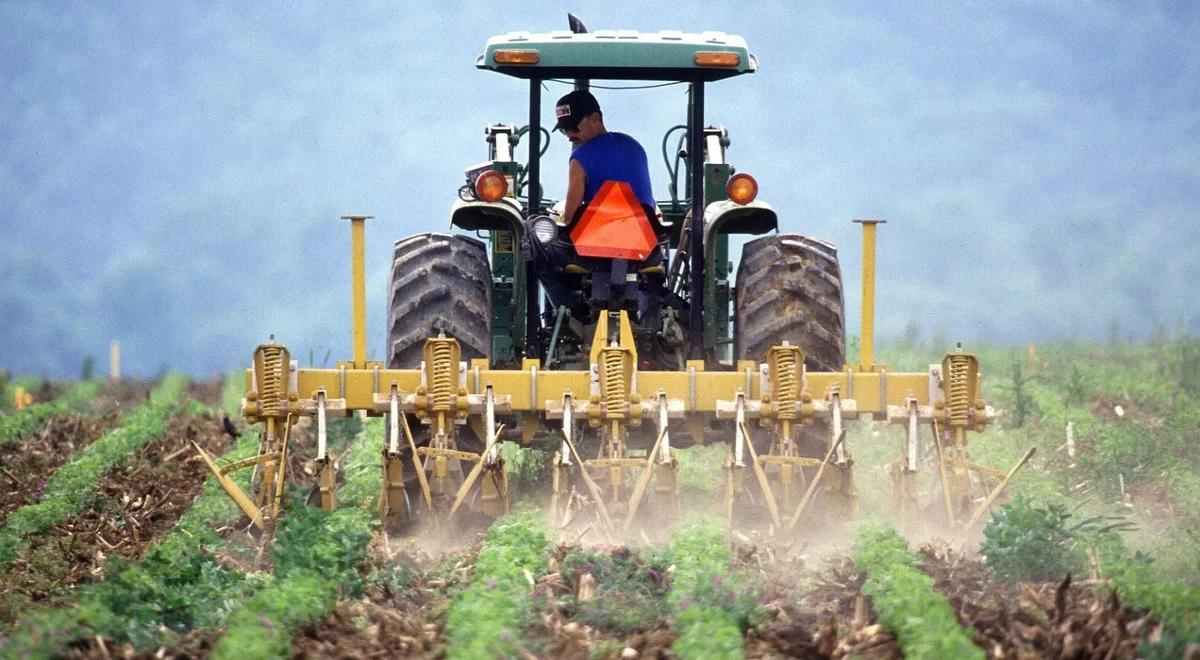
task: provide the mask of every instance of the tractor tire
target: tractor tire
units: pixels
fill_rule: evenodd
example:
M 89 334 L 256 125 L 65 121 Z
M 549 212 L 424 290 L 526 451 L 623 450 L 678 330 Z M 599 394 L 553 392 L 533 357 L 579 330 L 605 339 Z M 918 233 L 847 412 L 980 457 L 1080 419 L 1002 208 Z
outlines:
M 425 233 L 401 239 L 395 243 L 388 299 L 388 368 L 417 369 L 422 362 L 425 339 L 442 335 L 457 339 L 461 347 L 461 359 L 489 358 L 491 343 L 491 274 L 486 247 L 481 241 L 465 236 L 436 233 Z
M 841 371 L 845 363 L 844 310 L 841 276 L 835 247 L 823 241 L 795 234 L 781 234 L 756 239 L 745 245 L 736 275 L 735 337 L 737 358 L 763 361 L 769 349 L 786 341 L 801 348 L 807 369 L 818 371 Z

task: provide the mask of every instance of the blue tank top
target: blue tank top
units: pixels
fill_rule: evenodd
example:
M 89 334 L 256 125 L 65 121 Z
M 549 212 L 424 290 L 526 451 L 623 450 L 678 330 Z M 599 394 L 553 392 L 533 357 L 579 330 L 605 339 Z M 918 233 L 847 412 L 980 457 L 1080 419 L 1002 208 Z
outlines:
M 605 181 L 610 180 L 628 182 L 640 203 L 653 208 L 655 203 L 651 187 L 646 152 L 634 138 L 620 132 L 607 132 L 593 138 L 572 152 L 571 158 L 579 162 L 586 175 L 586 185 L 583 201 L 588 202 L 593 198 Z

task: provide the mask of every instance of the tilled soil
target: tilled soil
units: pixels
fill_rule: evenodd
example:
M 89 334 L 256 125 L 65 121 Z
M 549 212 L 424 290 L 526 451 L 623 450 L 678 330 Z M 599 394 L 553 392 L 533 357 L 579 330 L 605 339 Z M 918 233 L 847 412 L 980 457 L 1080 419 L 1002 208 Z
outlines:
M 820 569 L 809 568 L 799 561 L 762 561 L 752 549 L 741 548 L 738 562 L 745 568 L 757 567 L 764 577 L 763 609 L 772 618 L 747 632 L 745 645 L 747 658 L 809 658 L 813 659 L 854 657 L 871 658 L 902 658 L 895 635 L 879 625 L 868 598 L 860 593 L 867 576 L 855 570 L 849 557 L 827 559 Z
M 78 452 L 91 444 L 119 423 L 119 417 L 114 411 L 101 417 L 87 417 L 75 415 L 62 415 L 51 418 L 39 434 L 0 446 L 0 527 L 14 510 L 36 499 L 50 476 Z
M 444 636 L 445 615 L 451 600 L 451 590 L 460 585 L 469 577 L 470 565 L 464 558 L 441 571 L 430 570 L 438 563 L 437 557 L 417 551 L 391 559 L 378 538 L 372 544 L 370 565 L 362 567 L 363 573 L 404 567 L 399 580 L 375 580 L 362 599 L 341 602 L 334 611 L 318 623 L 304 626 L 292 637 L 292 655 L 298 658 L 362 658 L 385 657 L 440 658 L 446 655 L 447 643 Z
M 921 550 L 924 572 L 935 579 L 935 588 L 949 600 L 962 624 L 976 630 L 974 642 L 995 658 L 1137 658 L 1139 644 L 1160 633 L 1157 624 L 1148 616 L 1125 608 L 1115 592 L 1104 593 L 1090 585 L 1074 583 L 1068 575 L 1061 583 L 1022 584 L 1018 590 L 994 581 L 990 572 L 979 558 L 967 557 L 943 548 L 927 546 Z
M 28 603 L 58 603 L 68 598 L 75 585 L 102 576 L 106 557 L 117 556 L 133 561 L 140 558 L 150 544 L 173 526 L 199 493 L 208 474 L 206 465 L 194 454 L 193 441 L 212 453 L 221 453 L 230 446 L 230 437 L 224 432 L 220 420 L 211 416 L 182 418 L 176 415 L 169 422 L 165 438 L 148 444 L 102 478 L 94 502 L 88 508 L 69 517 L 53 529 L 30 537 L 30 544 L 12 564 L 0 597 L 0 618 L 9 621 L 21 606 Z

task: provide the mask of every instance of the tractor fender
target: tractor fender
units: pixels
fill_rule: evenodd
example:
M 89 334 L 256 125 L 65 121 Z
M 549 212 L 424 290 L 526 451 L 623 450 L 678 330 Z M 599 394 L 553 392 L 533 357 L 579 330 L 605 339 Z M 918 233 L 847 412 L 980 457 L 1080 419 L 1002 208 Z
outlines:
M 451 208 L 450 219 L 451 225 L 469 231 L 513 231 L 518 236 L 523 233 L 524 225 L 520 207 L 516 201 L 505 198 L 498 202 L 470 201 L 457 200 Z
M 704 216 L 705 236 L 704 241 L 707 246 L 712 238 L 719 234 L 762 234 L 777 230 L 778 225 L 776 212 L 768 203 L 756 200 L 745 204 L 738 204 L 729 200 L 722 200 L 710 204 L 706 207 Z

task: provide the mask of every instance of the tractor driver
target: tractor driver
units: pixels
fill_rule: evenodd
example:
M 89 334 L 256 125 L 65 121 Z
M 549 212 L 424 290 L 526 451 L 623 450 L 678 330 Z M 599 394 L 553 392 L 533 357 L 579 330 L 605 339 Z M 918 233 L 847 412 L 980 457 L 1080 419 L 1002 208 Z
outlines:
M 595 97 L 589 91 L 577 90 L 562 97 L 556 104 L 556 130 L 563 132 L 574 147 L 569 162 L 568 185 L 563 216 L 568 223 L 572 222 L 581 205 L 591 200 L 605 181 L 610 180 L 627 182 L 642 205 L 653 209 L 654 205 L 646 152 L 635 139 L 623 133 L 607 131 L 603 121 L 603 114 Z
M 639 203 L 643 206 L 656 230 L 661 233 L 661 228 L 655 220 L 655 204 L 650 181 L 647 156 L 642 146 L 632 137 L 624 133 L 608 131 L 604 124 L 602 111 L 596 98 L 587 90 L 575 90 L 560 98 L 556 104 L 556 131 L 562 132 L 573 145 L 568 170 L 568 185 L 562 213 L 563 224 L 571 225 L 607 180 L 628 182 Z M 586 260 L 578 256 L 569 243 L 557 241 L 544 245 L 532 239 L 529 246 L 543 285 L 555 306 L 567 305 L 575 316 L 582 317 L 587 308 L 581 292 L 574 291 L 562 281 L 564 269 L 568 264 L 583 264 Z M 661 304 L 661 295 L 641 296 L 639 303 L 639 316 L 644 317 Z M 641 266 L 661 265 L 663 259 L 662 250 L 654 250 Z

